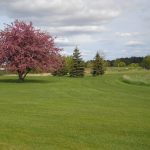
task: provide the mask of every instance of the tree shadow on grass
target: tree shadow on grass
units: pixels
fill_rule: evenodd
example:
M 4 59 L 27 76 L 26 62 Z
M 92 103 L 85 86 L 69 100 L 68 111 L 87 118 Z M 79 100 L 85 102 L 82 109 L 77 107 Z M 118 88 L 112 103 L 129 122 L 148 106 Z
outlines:
M 44 80 L 38 79 L 25 79 L 23 82 L 18 80 L 19 79 L 0 79 L 0 83 L 16 83 L 21 84 L 34 83 L 49 83 L 54 82 L 50 80 L 46 80 L 42 79 Z

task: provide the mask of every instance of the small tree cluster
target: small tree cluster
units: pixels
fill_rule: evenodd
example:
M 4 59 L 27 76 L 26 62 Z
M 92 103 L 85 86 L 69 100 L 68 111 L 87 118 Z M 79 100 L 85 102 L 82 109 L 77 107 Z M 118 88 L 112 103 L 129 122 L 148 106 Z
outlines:
M 60 64 L 58 68 L 52 72 L 52 75 L 55 76 L 62 76 L 67 75 L 68 71 L 66 67 L 65 57 L 60 56 L 59 61 L 60 59 Z
M 72 69 L 72 67 L 73 57 L 71 56 L 63 56 L 60 58 L 62 62 L 60 67 L 52 73 L 52 75 L 57 76 L 62 76 L 69 75 Z
M 54 75 L 61 76 L 68 74 L 72 77 L 83 77 L 84 75 L 84 70 L 85 66 L 88 67 L 92 68 L 92 72 L 91 72 L 93 76 L 103 75 L 105 73 L 105 69 L 107 65 L 106 66 L 106 62 L 102 56 L 98 53 L 96 53 L 96 55 L 94 59 L 94 60 L 89 61 L 85 64 L 81 57 L 78 47 L 77 49 L 76 47 L 73 53 L 73 56 L 71 56 L 63 57 L 63 61 L 64 60 L 62 64 L 62 67 L 61 67 L 56 71 L 52 74 Z
M 138 63 L 132 63 L 128 65 L 128 66 L 132 68 L 136 68 L 140 66 Z
M 114 62 L 114 66 L 117 67 L 125 67 L 126 66 L 125 62 L 118 59 Z

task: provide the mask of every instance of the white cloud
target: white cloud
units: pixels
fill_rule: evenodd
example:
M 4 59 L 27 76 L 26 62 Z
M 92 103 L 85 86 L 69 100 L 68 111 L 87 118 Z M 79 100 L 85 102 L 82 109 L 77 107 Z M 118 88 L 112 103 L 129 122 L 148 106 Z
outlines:
M 29 0 L 20 1 L 18 0 L 13 0 L 8 2 L 9 1 L 2 2 L 1 9 L 1 11 L 5 14 L 3 15 L 8 15 L 12 17 L 13 18 L 26 18 L 26 19 L 35 21 L 38 24 L 42 25 L 52 26 L 56 25 L 60 26 L 65 25 L 86 25 L 101 24 L 110 20 L 117 17 L 120 13 L 120 12 L 117 8 L 116 10 L 114 3 L 111 3 L 111 8 L 108 2 L 104 3 L 103 1 L 99 2 L 96 0 L 91 1 L 87 0 L 68 0 L 70 1 L 64 0 L 33 0 L 32 2 Z
M 89 26 L 85 25 L 86 26 L 68 26 L 52 27 L 48 27 L 44 28 L 46 29 L 51 33 L 56 35 L 60 34 L 58 35 L 62 35 L 66 34 L 69 35 L 84 34 L 95 34 L 107 31 L 107 29 L 103 26 L 95 26 L 97 25 L 93 26 L 95 25 L 91 26 L 93 25 Z
M 66 47 L 71 46 L 72 47 L 73 45 L 73 47 L 82 45 L 83 44 L 90 43 L 98 41 L 98 39 L 94 38 L 90 35 L 84 34 L 79 34 L 81 35 L 77 35 L 65 37 L 56 37 L 55 42 L 60 46 L 68 46 Z
M 61 47 L 71 46 L 75 46 L 75 44 L 66 37 L 57 37 L 55 40 L 56 44 Z
M 116 32 L 115 35 L 121 37 L 128 37 L 137 36 L 141 34 L 138 32 Z
M 9 23 L 15 19 L 18 19 L 26 21 L 32 21 L 34 26 L 43 30 L 49 31 L 51 35 L 58 37 L 55 42 L 61 47 L 69 50 L 65 52 L 70 54 L 70 49 L 76 45 L 78 45 L 83 48 L 82 50 L 84 52 L 84 56 L 90 57 L 91 55 L 93 58 L 93 53 L 92 49 L 109 49 L 113 51 L 105 52 L 110 59 L 111 56 L 116 57 L 123 55 L 123 52 L 118 53 L 121 49 L 125 49 L 129 50 L 138 48 L 142 49 L 146 49 L 149 45 L 150 41 L 150 35 L 149 28 L 150 24 L 149 20 L 150 16 L 150 9 L 149 11 L 150 4 L 150 0 L 84 0 L 22 0 L 0 0 L 0 28 L 3 28 L 2 23 Z M 143 50 L 140 54 L 147 53 L 147 50 Z M 87 52 L 83 50 L 83 49 L 90 49 L 92 50 Z
M 91 43 L 96 41 L 98 39 L 93 38 L 91 35 L 81 34 L 79 35 L 75 35 L 70 37 L 71 42 L 72 41 L 77 45 L 88 43 Z
M 126 43 L 126 46 L 135 47 L 139 46 L 143 46 L 145 44 L 141 41 L 133 40 L 129 41 Z

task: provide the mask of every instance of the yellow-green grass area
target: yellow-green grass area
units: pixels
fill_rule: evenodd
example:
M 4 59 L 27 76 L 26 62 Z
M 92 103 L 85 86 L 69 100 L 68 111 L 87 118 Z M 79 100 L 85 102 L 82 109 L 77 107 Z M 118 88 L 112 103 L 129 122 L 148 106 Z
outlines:
M 147 73 L 143 74 L 145 73 L 138 74 L 140 73 L 132 74 L 127 74 L 123 75 L 123 78 L 122 78 L 124 82 L 131 84 L 144 85 L 150 86 L 150 74 L 148 71 Z
M 146 72 L 144 73 L 149 72 L 147 70 L 142 68 L 143 67 L 131 67 L 127 66 L 125 67 L 107 67 L 106 70 L 106 74 L 116 74 L 125 72 L 130 73 L 134 73 L 138 72 L 139 74 L 139 72 L 143 73 Z
M 28 77 L 24 83 L 18 83 L 16 80 L 17 77 L 5 76 L 0 76 L 0 150 L 150 150 L 150 86 L 131 84 L 122 81 L 122 76 L 125 74 L 107 74 L 101 77 L 90 77 L 90 76 L 82 78 L 56 77 Z M 128 75 L 134 76 L 134 72 Z

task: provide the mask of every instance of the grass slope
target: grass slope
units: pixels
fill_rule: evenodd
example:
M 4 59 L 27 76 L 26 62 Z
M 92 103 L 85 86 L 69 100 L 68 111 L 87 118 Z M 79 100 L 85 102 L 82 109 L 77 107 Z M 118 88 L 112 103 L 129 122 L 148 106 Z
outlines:
M 123 75 L 123 76 L 122 80 L 127 83 L 131 84 L 144 85 L 150 86 L 150 74 L 135 74 L 137 75 L 133 74 L 135 75 L 131 74 L 133 75 Z
M 122 82 L 122 74 L 108 74 L 102 77 L 86 77 L 81 79 L 52 77 L 29 77 L 25 83 L 16 83 L 15 77 L 0 77 L 0 149 L 3 150 L 81 150 L 150 150 L 150 86 L 141 86 L 129 84 Z

